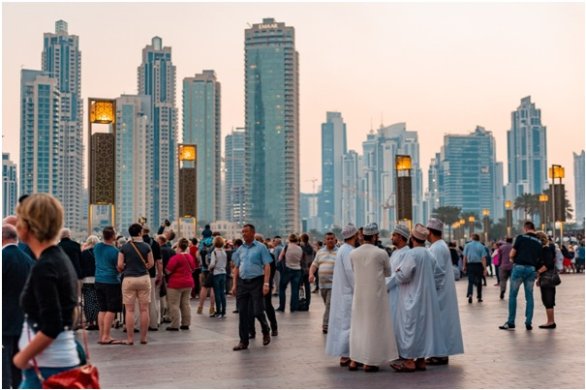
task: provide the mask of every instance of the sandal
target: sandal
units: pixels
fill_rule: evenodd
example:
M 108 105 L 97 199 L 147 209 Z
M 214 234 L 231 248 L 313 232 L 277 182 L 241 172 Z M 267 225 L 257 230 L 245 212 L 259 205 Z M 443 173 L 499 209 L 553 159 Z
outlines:
M 377 372 L 379 371 L 379 367 L 378 366 L 374 366 L 364 365 L 364 371 L 367 372 Z
M 425 360 L 426 365 L 427 364 L 432 365 L 447 365 L 449 362 L 449 357 L 431 357 Z
M 415 364 L 413 367 L 407 366 L 407 362 L 415 363 L 411 360 L 406 360 L 401 362 L 395 363 L 393 363 L 389 366 L 392 368 L 396 371 L 399 372 L 415 372 L 416 370 Z
M 353 360 L 351 360 L 348 365 L 348 369 L 351 371 L 357 371 L 358 369 L 359 368 L 364 366 L 364 364 L 362 363 L 357 362 Z
M 350 364 L 351 360 L 351 359 L 346 357 L 342 357 L 341 359 L 340 357 L 340 366 L 342 367 L 346 367 Z

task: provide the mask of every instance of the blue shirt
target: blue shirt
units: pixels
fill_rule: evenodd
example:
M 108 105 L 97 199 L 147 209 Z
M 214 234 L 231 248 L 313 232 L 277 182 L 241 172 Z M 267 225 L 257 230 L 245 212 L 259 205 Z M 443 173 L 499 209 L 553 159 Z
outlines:
M 239 277 L 243 279 L 252 279 L 264 275 L 264 265 L 270 264 L 272 262 L 272 258 L 268 250 L 265 245 L 255 240 L 249 246 L 246 242 L 236 251 L 232 258 L 234 265 L 239 268 Z
M 117 248 L 111 245 L 105 244 L 100 242 L 94 246 L 94 254 L 96 266 L 95 278 L 95 282 L 109 284 L 120 284 L 117 268 L 117 261 L 119 252 Z
M 486 251 L 485 246 L 478 241 L 471 241 L 465 245 L 463 254 L 467 257 L 467 263 L 481 263 L 482 257 L 486 257 Z

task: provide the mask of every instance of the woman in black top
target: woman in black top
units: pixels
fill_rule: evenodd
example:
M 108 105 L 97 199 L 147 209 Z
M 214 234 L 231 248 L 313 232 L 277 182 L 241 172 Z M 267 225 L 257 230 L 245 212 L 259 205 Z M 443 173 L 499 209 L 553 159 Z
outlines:
M 55 244 L 63 224 L 63 208 L 59 201 L 48 194 L 39 193 L 28 196 L 17 206 L 17 230 L 20 240 L 29 246 L 37 260 L 32 269 L 21 296 L 21 304 L 26 318 L 19 344 L 20 352 L 15 355 L 13 362 L 19 368 L 23 369 L 23 381 L 20 388 L 41 388 L 41 383 L 33 368 L 34 360 L 44 378 L 78 366 L 80 362 L 76 347 L 72 326 L 74 322 L 74 309 L 77 304 L 77 274 L 71 262 L 63 250 Z
M 99 310 L 95 285 L 95 273 L 96 267 L 93 249 L 94 247 L 99 241 L 98 237 L 94 235 L 90 235 L 87 239 L 82 248 L 80 263 L 82 282 L 82 286 L 81 290 L 83 299 L 83 306 L 85 318 L 87 325 L 86 330 L 98 330 L 97 319 Z
M 545 286 L 541 286 L 540 279 L 541 281 L 541 275 L 545 273 L 552 273 L 556 272 L 555 267 L 555 248 L 554 244 L 550 242 L 548 236 L 543 232 L 540 231 L 535 234 L 541 241 L 543 246 L 542 251 L 543 249 L 542 256 L 543 266 L 537 270 L 538 276 L 537 285 L 540 286 L 542 301 L 546 309 L 547 323 L 539 326 L 539 328 L 546 329 L 552 329 L 556 328 L 554 313 L 556 287 L 552 285 Z

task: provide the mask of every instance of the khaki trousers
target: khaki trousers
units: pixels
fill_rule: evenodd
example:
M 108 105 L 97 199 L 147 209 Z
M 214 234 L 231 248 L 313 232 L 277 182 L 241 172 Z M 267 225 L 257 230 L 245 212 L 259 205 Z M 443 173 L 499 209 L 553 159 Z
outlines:
M 170 327 L 178 329 L 180 321 L 179 320 L 181 315 L 181 326 L 190 326 L 191 320 L 191 311 L 190 306 L 191 288 L 173 289 L 168 287 L 167 292 L 167 299 L 169 307 L 170 316 L 171 322 Z

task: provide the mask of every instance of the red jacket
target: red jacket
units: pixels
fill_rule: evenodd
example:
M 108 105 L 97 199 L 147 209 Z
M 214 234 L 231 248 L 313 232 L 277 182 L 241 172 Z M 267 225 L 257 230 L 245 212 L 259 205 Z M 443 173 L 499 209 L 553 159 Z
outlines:
M 168 284 L 168 288 L 176 289 L 189 288 L 194 288 L 194 281 L 192 276 L 192 272 L 195 268 L 194 259 L 189 253 L 179 253 L 170 258 L 166 271 L 169 275 Z

